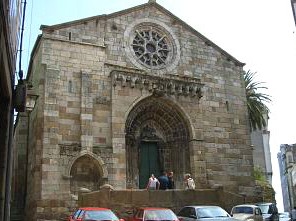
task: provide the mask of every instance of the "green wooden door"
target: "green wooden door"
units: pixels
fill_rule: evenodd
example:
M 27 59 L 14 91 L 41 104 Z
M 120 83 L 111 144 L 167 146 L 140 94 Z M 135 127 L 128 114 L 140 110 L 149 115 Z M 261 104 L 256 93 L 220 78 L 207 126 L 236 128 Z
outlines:
M 141 189 L 146 188 L 147 184 L 149 178 L 152 173 L 157 177 L 160 175 L 160 169 L 158 153 L 158 148 L 156 143 L 152 142 L 142 142 L 140 146 L 139 167 L 139 188 Z

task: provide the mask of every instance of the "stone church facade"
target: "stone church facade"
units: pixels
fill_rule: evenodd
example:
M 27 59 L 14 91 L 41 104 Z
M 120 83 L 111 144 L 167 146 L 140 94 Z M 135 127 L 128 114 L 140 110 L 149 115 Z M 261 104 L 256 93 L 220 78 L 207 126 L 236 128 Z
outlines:
M 222 186 L 231 192 L 253 195 L 254 180 L 252 176 L 253 166 L 243 74 L 243 64 L 211 41 L 155 2 L 148 3 L 107 15 L 102 15 L 51 26 L 41 26 L 42 33 L 38 38 L 32 52 L 27 81 L 32 85 L 32 90 L 39 95 L 35 109 L 31 112 L 27 136 L 21 136 L 22 130 L 16 129 L 16 137 L 21 137 L 28 142 L 27 175 L 27 207 L 37 214 L 53 208 L 69 208 L 82 187 L 94 191 L 108 183 L 118 190 L 127 188 L 140 189 L 144 188 L 151 172 L 159 176 L 162 171 L 174 171 L 176 187 L 182 189 L 184 173 L 191 173 L 198 189 Z

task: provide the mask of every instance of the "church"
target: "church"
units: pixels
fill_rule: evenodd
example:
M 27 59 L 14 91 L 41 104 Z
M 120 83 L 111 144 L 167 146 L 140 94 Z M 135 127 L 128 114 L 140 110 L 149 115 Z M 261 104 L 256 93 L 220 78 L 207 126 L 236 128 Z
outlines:
M 26 163 L 21 175 L 25 184 L 22 188 L 26 199 L 26 207 L 36 213 L 46 210 L 53 201 L 61 207 L 67 207 L 70 201 L 77 196 L 81 188 L 94 191 L 107 184 L 118 190 L 131 189 L 145 189 L 151 173 L 158 177 L 163 171 L 173 171 L 177 189 L 184 189 L 184 174 L 190 173 L 196 184 L 196 189 L 211 188 L 222 185 L 226 190 L 239 194 L 254 195 L 253 156 L 251 145 L 243 71 L 244 64 L 159 4 L 151 0 L 144 4 L 105 15 L 101 15 L 50 26 L 41 25 L 42 34 L 38 36 L 32 52 L 28 72 L 27 81 L 31 91 L 38 95 L 37 104 L 31 113 L 19 117 L 15 136 L 17 148 L 23 148 L 22 156 Z

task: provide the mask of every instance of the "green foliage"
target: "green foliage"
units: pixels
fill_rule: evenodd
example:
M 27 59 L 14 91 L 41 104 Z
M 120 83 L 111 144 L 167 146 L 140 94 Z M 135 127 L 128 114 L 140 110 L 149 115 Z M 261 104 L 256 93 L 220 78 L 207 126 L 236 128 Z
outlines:
M 249 117 L 249 121 L 251 130 L 261 129 L 267 125 L 267 124 L 266 120 L 264 116 L 267 115 L 268 117 L 269 109 L 265 103 L 271 101 L 270 96 L 267 94 L 259 92 L 258 90 L 267 89 L 267 87 L 262 86 L 263 82 L 255 82 L 254 79 L 256 73 L 257 72 L 253 73 L 249 70 L 246 72 L 244 72 L 244 80 L 245 84 L 247 101 L 247 105 Z
M 253 173 L 255 178 L 256 186 L 260 189 L 260 193 L 262 197 L 262 201 L 267 202 L 275 202 L 275 192 L 273 188 L 266 179 L 266 178 L 263 171 L 261 167 L 257 166 L 255 166 L 253 170 L 254 170 Z
M 265 182 L 266 182 L 266 179 L 263 171 L 261 167 L 257 166 L 255 166 L 254 169 L 254 176 L 256 181 Z

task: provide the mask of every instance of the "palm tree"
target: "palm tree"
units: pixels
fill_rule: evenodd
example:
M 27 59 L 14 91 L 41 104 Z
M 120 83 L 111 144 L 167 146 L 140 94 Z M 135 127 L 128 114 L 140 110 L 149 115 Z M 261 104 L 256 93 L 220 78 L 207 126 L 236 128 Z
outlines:
M 249 117 L 250 129 L 253 130 L 259 129 L 260 130 L 267 125 L 267 123 L 265 117 L 270 112 L 268 107 L 267 107 L 265 103 L 271 101 L 271 99 L 269 95 L 257 91 L 257 90 L 268 89 L 267 87 L 263 86 L 262 85 L 263 82 L 256 82 L 254 81 L 254 77 L 256 73 L 257 72 L 253 73 L 249 70 L 246 72 L 244 72 L 244 79 L 246 91 L 247 101 L 247 105 Z

